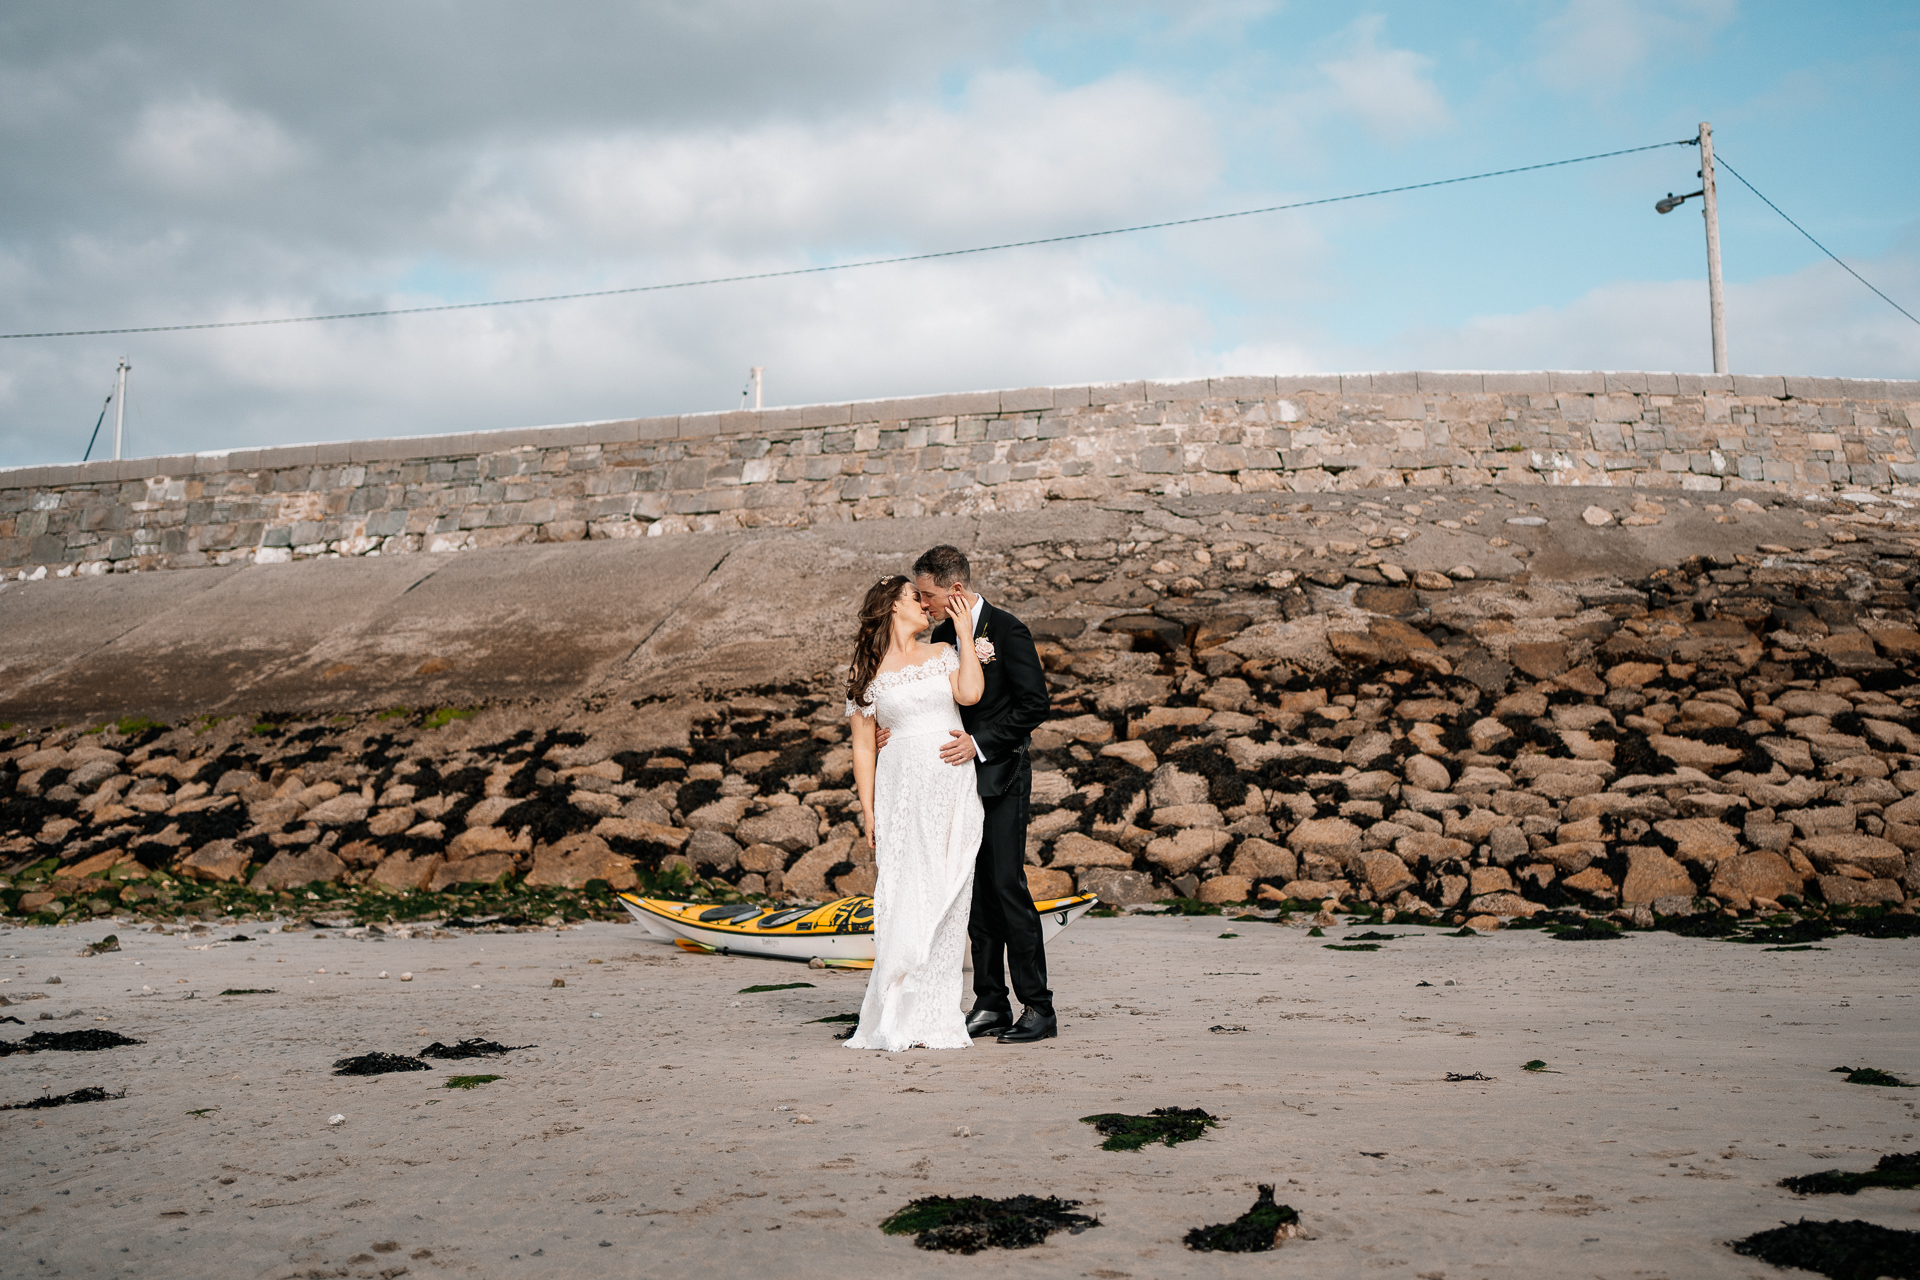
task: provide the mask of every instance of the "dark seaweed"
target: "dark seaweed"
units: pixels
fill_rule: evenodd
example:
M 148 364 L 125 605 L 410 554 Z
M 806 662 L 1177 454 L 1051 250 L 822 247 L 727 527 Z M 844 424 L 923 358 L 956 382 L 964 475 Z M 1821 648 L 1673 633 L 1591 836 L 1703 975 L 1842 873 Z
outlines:
M 802 988 L 812 988 L 815 984 L 805 982 L 797 982 L 793 983 L 771 984 L 756 984 L 739 990 L 738 994 L 760 993 Z
M 1093 1125 L 1096 1131 L 1106 1137 L 1101 1149 L 1115 1151 L 1137 1150 L 1146 1145 L 1160 1143 L 1170 1146 L 1200 1138 L 1208 1128 L 1218 1127 L 1218 1118 L 1198 1109 L 1173 1108 L 1154 1108 L 1147 1116 L 1103 1113 L 1081 1118 L 1081 1122 Z
M 479 1038 L 461 1039 L 457 1044 L 450 1046 L 436 1041 L 421 1051 L 419 1056 L 423 1058 L 454 1059 L 465 1059 L 493 1055 L 500 1055 L 520 1050 L 539 1047 L 535 1045 L 511 1046 Z
M 1845 1073 L 1845 1082 L 1849 1083 L 1885 1087 L 1897 1087 L 1908 1088 L 1920 1086 L 1904 1081 L 1889 1073 L 1875 1068 L 1854 1068 L 1842 1066 L 1830 1070 L 1835 1073 Z
M 369 1076 L 390 1073 L 424 1071 L 432 1070 L 427 1063 L 415 1057 L 378 1052 L 373 1052 L 336 1060 L 333 1065 L 335 1075 Z
M 1920 1279 L 1920 1231 L 1886 1228 L 1860 1220 L 1815 1222 L 1804 1219 L 1729 1243 L 1736 1253 L 1757 1258 L 1778 1267 L 1794 1267 L 1823 1274 L 1835 1280 L 1878 1280 L 1881 1276 L 1904 1280 Z
M 933 1196 L 917 1199 L 883 1221 L 880 1228 L 889 1235 L 913 1234 L 917 1248 L 972 1254 L 987 1248 L 1025 1248 L 1043 1243 L 1050 1233 L 1064 1229 L 1077 1233 L 1100 1224 L 1097 1218 L 1073 1212 L 1081 1202 L 1049 1196 L 1018 1195 L 1006 1198 Z
M 11 1110 L 40 1109 L 59 1106 L 124 1098 L 126 1092 L 123 1088 L 119 1093 L 110 1093 L 101 1087 L 90 1087 L 59 1095 L 46 1095 L 28 1102 L 0 1105 L 0 1111 Z
M 1809 1175 L 1782 1178 L 1778 1185 L 1799 1194 L 1838 1194 L 1853 1195 L 1863 1188 L 1880 1187 L 1895 1189 L 1920 1189 L 1920 1152 L 1901 1154 L 1891 1154 L 1880 1157 L 1873 1170 L 1858 1172 L 1828 1170 Z
M 130 1038 L 109 1030 L 91 1028 L 69 1032 L 34 1032 L 21 1042 L 0 1042 L 0 1058 L 16 1053 L 27 1053 L 47 1051 L 97 1051 L 120 1046 L 145 1044 L 145 1041 Z
M 1277 1247 L 1282 1231 L 1298 1225 L 1300 1214 L 1290 1206 L 1275 1204 L 1273 1185 L 1260 1183 L 1256 1203 L 1232 1222 L 1191 1229 L 1184 1238 L 1186 1246 L 1197 1251 L 1251 1252 L 1270 1251 Z

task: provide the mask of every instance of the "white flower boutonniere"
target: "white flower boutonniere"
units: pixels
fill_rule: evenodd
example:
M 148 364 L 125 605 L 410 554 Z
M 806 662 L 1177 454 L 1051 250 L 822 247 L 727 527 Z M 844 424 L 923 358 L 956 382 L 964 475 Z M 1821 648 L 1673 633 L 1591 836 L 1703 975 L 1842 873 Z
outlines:
M 991 640 L 984 636 L 975 639 L 974 646 L 978 660 L 983 667 L 994 661 L 996 652 Z

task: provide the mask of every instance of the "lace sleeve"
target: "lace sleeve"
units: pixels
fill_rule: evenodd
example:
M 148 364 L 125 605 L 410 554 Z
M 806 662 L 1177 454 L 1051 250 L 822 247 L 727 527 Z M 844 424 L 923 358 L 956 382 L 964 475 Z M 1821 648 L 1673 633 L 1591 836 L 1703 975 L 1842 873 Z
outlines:
M 941 657 L 940 664 L 941 670 L 949 675 L 960 670 L 960 660 L 957 645 L 948 645 Z
M 849 698 L 846 702 L 846 716 L 851 717 L 857 714 L 866 716 L 871 719 L 875 718 L 877 709 L 872 703 L 865 707 L 860 707 Z

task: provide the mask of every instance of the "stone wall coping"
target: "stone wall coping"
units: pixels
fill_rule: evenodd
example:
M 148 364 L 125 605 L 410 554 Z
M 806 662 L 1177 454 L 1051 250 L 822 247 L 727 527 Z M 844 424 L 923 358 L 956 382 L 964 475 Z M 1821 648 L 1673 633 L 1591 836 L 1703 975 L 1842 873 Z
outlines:
M 1920 381 L 1772 375 L 1724 375 L 1619 371 L 1385 371 L 1381 372 L 1212 377 L 1183 380 L 1138 381 L 948 393 L 909 397 L 598 421 L 460 433 L 297 444 L 211 451 L 188 455 L 0 468 L 0 490 L 115 483 L 164 477 L 466 457 L 524 449 L 586 448 L 635 442 L 740 437 L 926 419 L 1003 416 L 1126 403 L 1281 398 L 1291 395 L 1554 394 L 1725 395 L 1739 397 L 1920 402 Z

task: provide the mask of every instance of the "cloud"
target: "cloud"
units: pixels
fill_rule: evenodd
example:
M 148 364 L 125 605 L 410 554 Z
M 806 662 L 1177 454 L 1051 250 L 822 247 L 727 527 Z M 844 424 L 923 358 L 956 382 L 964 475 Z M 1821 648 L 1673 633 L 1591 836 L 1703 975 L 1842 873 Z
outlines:
M 1419 329 L 1383 345 L 1390 367 L 1454 369 L 1597 369 L 1697 371 L 1712 369 L 1705 280 L 1617 282 L 1597 288 L 1564 306 L 1478 317 L 1456 328 Z M 1726 286 L 1727 333 L 1731 367 L 1735 372 L 1885 378 L 1920 378 L 1920 329 L 1832 263 L 1821 260 L 1792 273 Z M 1920 253 L 1898 252 L 1853 264 L 1894 298 L 1920 297 Z
M 1196 105 L 1142 80 L 1122 76 L 1063 91 L 1029 71 L 981 74 L 953 103 L 917 102 L 813 120 L 773 119 L 748 128 L 637 129 L 495 149 L 476 161 L 444 217 L 449 242 L 495 251 L 571 241 L 594 252 L 649 253 L 668 243 L 684 251 L 779 253 L 855 242 L 923 249 L 961 247 L 981 239 L 1075 231 L 1192 206 L 1193 192 L 1211 188 L 1220 166 L 1209 119 Z
M 1710 44 L 1712 35 L 1735 18 L 1739 0 L 1664 0 L 1656 6 L 1637 0 L 1569 0 L 1562 10 L 1541 24 L 1538 36 L 1541 49 L 1535 65 L 1537 76 L 1557 90 L 1600 95 L 1640 79 L 1647 70 L 1682 54 L 1699 54 Z
M 1383 141 L 1398 143 L 1450 129 L 1453 123 L 1450 111 L 1431 78 L 1432 58 L 1408 50 L 1380 47 L 1385 20 L 1377 15 L 1360 18 L 1347 29 L 1345 55 L 1321 62 L 1318 69 L 1329 79 L 1342 105 Z
M 266 180 L 297 163 L 301 150 L 274 121 L 258 111 L 242 111 L 218 99 L 192 94 L 179 99 L 151 104 L 142 114 L 122 149 L 123 161 L 135 171 L 161 185 L 183 193 L 218 195 L 240 184 Z

